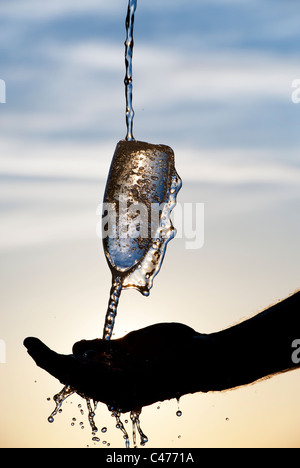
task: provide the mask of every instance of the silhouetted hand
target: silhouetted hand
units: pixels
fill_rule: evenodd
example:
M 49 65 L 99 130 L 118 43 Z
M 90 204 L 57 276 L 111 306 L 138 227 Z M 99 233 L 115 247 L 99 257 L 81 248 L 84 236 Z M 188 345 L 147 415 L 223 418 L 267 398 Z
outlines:
M 60 355 L 51 350 L 36 338 L 27 338 L 24 343 L 36 364 L 84 397 L 102 402 L 113 408 L 122 412 L 136 410 L 156 402 L 181 396 L 188 393 L 218 391 L 248 384 L 267 376 L 293 369 L 299 368 L 300 364 L 292 360 L 292 344 L 296 339 L 300 339 L 300 294 L 299 292 L 254 317 L 223 331 L 207 335 L 201 334 L 182 324 L 168 323 L 158 324 L 132 332 L 120 339 L 107 341 L 98 339 L 90 341 L 80 341 L 73 346 L 73 353 L 69 355 Z
M 63 383 L 72 387 L 78 393 L 87 398 L 102 402 L 123 412 L 137 409 L 155 402 L 177 397 L 191 390 L 188 374 L 195 372 L 194 347 L 199 351 L 202 346 L 204 359 L 208 339 L 205 335 L 201 335 L 185 325 L 172 323 L 162 323 L 132 332 L 120 339 L 107 341 L 98 339 L 90 341 L 81 341 L 75 344 L 71 355 L 60 355 L 51 350 L 36 338 L 27 338 L 24 343 L 37 365 L 44 369 Z M 201 367 L 201 363 L 197 362 L 197 368 Z

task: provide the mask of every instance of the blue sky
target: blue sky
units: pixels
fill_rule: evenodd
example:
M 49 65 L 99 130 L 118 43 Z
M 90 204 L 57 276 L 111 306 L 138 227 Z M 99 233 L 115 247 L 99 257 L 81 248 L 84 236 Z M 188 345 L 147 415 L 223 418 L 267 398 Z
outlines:
M 299 15 L 295 1 L 256 2 L 216 1 L 188 1 L 183 3 L 166 1 L 161 6 L 159 2 L 143 2 L 138 5 L 135 33 L 134 82 L 137 138 L 174 139 L 174 135 L 193 145 L 227 147 L 269 147 L 282 145 L 292 147 L 297 145 L 297 109 L 290 105 L 291 83 L 298 71 Z M 70 2 L 54 3 L 47 7 L 34 1 L 22 2 L 13 1 L 2 7 L 0 42 L 2 75 L 7 83 L 8 106 L 1 112 L 1 129 L 7 138 L 38 139 L 51 142 L 66 141 L 90 142 L 121 138 L 124 133 L 123 111 L 124 107 L 123 88 L 124 60 L 123 55 L 125 1 L 107 5 L 103 2 L 77 2 L 75 8 Z

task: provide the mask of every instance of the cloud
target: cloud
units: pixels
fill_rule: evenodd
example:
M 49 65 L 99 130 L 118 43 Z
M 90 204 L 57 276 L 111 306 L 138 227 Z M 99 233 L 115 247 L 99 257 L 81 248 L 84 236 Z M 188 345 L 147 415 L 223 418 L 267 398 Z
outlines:
M 42 143 L 25 147 L 21 144 L 2 141 L 0 145 L 0 176 L 3 181 L 15 180 L 36 182 L 43 181 L 47 182 L 94 183 L 104 183 L 108 173 L 111 159 L 114 152 L 116 142 L 108 142 L 99 144 L 75 143 L 71 141 L 67 142 L 57 142 L 44 148 Z M 176 158 L 181 175 L 186 182 L 232 184 L 264 184 L 299 185 L 300 175 L 300 168 L 297 163 L 298 157 L 298 151 L 291 152 L 290 157 L 284 159 L 281 150 L 263 150 L 240 148 L 210 149 L 203 147 L 196 148 L 185 146 L 175 145 Z
M 270 152 L 265 150 L 255 150 L 242 148 L 220 149 L 209 150 L 205 148 L 199 148 L 199 150 L 182 148 L 178 147 L 176 152 L 179 163 L 184 159 L 185 163 L 182 168 L 181 173 L 183 179 L 190 182 L 211 183 L 243 186 L 248 184 L 264 186 L 273 185 L 299 188 L 300 174 L 300 166 L 282 161 L 282 152 L 279 150 Z M 294 155 L 296 161 L 297 153 L 295 150 Z
M 211 144 L 217 126 L 220 132 L 222 120 L 228 135 L 241 134 L 247 130 L 245 114 L 261 116 L 275 103 L 283 122 L 290 102 L 291 83 L 299 74 L 298 58 L 285 52 L 280 48 L 283 43 L 293 51 L 299 31 L 295 29 L 294 2 L 238 2 L 234 0 L 196 2 L 189 0 L 183 6 L 182 2 L 166 0 L 163 4 L 159 1 L 139 3 L 136 21 L 136 44 L 134 52 L 134 104 L 137 116 L 135 122 L 141 134 L 152 134 L 165 127 L 168 138 L 184 134 L 191 136 L 201 125 Z M 123 134 L 125 105 L 123 81 L 125 72 L 123 39 L 125 34 L 124 23 L 127 0 L 108 2 L 92 0 L 75 2 L 68 1 L 46 4 L 32 0 L 24 1 L 14 0 L 1 6 L 0 47 L 2 51 L 2 71 L 8 87 L 8 102 L 4 112 L 0 114 L 1 127 L 5 135 L 21 138 L 67 139 L 101 139 Z M 227 128 L 228 122 L 233 122 L 232 129 Z M 274 128 L 269 128 L 266 134 L 270 135 Z M 238 121 L 243 128 L 236 128 Z
M 42 141 L 29 145 L 25 145 L 19 142 L 13 142 L 8 139 L 0 141 L 0 177 L 4 180 L 33 180 L 63 181 L 76 182 L 101 181 L 105 180 L 109 169 L 110 163 L 115 147 L 115 143 L 90 144 L 84 143 L 80 145 L 72 141 L 66 142 L 54 142 L 50 145 L 45 146 Z
M 1 228 L 0 251 L 25 248 L 57 242 L 87 239 L 91 242 L 97 241 L 96 234 L 96 226 L 100 220 L 96 213 L 97 205 L 101 203 L 114 145 L 110 143 L 100 146 L 56 143 L 49 147 L 37 146 L 33 149 L 16 143 L 13 147 L 2 142 L 0 148 L 0 198 Z M 185 146 L 175 148 L 177 170 L 184 183 L 178 202 L 188 196 L 189 201 L 206 202 L 207 210 L 216 209 L 221 213 L 224 202 L 219 193 L 226 194 L 227 213 L 232 212 L 237 215 L 255 211 L 266 214 L 279 204 L 290 210 L 300 195 L 299 190 L 300 168 L 279 160 L 280 155 L 255 152 L 244 148 L 223 151 L 189 148 Z M 43 151 L 43 158 L 38 157 Z M 99 239 L 99 250 L 102 243 Z
M 140 109 L 148 107 L 158 111 L 170 108 L 181 109 L 190 105 L 194 108 L 197 104 L 201 114 L 201 105 L 207 103 L 212 106 L 223 104 L 254 102 L 259 106 L 260 102 L 272 99 L 277 102 L 290 103 L 291 91 L 291 84 L 299 71 L 298 65 L 289 58 L 283 59 L 253 54 L 216 53 L 208 55 L 203 53 L 184 53 L 174 50 L 159 50 L 152 46 L 138 46 L 134 56 L 134 101 Z M 30 118 L 31 111 L 37 118 L 37 128 L 42 127 L 47 114 L 52 128 L 51 120 L 57 120 L 57 128 L 62 128 L 64 117 L 66 125 L 74 119 L 80 126 L 84 120 L 90 123 L 96 116 L 101 118 L 101 112 L 106 118 L 112 110 L 122 112 L 125 105 L 123 78 L 125 74 L 125 65 L 121 47 L 108 43 L 87 42 L 85 43 L 60 45 L 55 43 L 49 44 L 44 51 L 45 62 L 41 68 L 34 66 L 26 69 L 27 73 L 22 84 L 22 73 L 11 74 L 15 82 L 6 84 L 19 94 L 19 102 L 14 101 L 15 109 L 10 117 L 10 106 L 7 113 L 2 113 L 2 128 L 6 128 L 18 120 L 18 115 L 22 119 L 22 100 L 27 103 L 26 114 Z M 77 115 L 66 117 L 70 109 L 77 110 Z M 62 114 L 52 118 L 50 113 L 62 110 Z M 28 101 L 28 95 L 32 101 Z
M 152 47 L 140 47 L 135 54 L 135 69 L 139 80 L 143 85 L 141 92 L 152 89 L 151 82 L 157 86 L 153 93 L 155 96 L 159 95 L 162 106 L 167 102 L 186 101 L 190 102 L 217 101 L 227 102 L 232 99 L 257 100 L 270 97 L 281 100 L 289 99 L 291 92 L 291 80 L 299 71 L 298 64 L 288 58 L 284 59 L 261 54 L 223 53 L 212 53 L 208 55 L 204 53 L 179 53 L 175 51 L 159 51 Z M 147 97 L 151 100 L 149 92 Z
M 43 19 L 50 20 L 48 19 L 57 18 L 63 15 L 69 14 L 79 14 L 89 12 L 114 13 L 124 9 L 125 2 L 122 0 L 114 0 L 112 3 L 105 0 L 80 0 L 75 2 L 71 0 L 65 0 L 62 2 L 58 0 L 54 0 L 50 2 L 41 2 L 34 0 L 28 0 L 25 2 L 21 0 L 14 0 L 1 5 L 1 14 L 2 18 L 22 19 L 32 21 Z

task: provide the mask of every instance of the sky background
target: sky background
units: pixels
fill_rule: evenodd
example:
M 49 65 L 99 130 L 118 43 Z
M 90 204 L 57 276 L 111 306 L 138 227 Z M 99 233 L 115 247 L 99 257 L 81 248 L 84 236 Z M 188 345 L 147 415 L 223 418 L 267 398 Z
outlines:
M 205 203 L 205 244 L 200 250 L 187 250 L 185 238 L 180 236 L 171 242 L 161 271 L 148 298 L 142 297 L 136 290 L 122 293 L 115 329 L 115 338 L 138 328 L 161 322 L 182 322 L 203 333 L 218 331 L 241 321 L 300 288 L 299 219 L 300 183 L 299 143 L 300 105 L 292 102 L 292 81 L 300 78 L 300 16 L 298 0 L 163 0 L 140 1 L 136 12 L 134 60 L 134 137 L 139 140 L 170 145 L 175 150 L 177 170 L 183 181 L 178 203 Z M 0 104 L 0 259 L 1 290 L 0 339 L 6 343 L 6 364 L 0 364 L 0 447 L 94 447 L 86 417 L 79 414 L 80 397 L 71 398 L 51 426 L 46 419 L 55 407 L 47 399 L 62 389 L 61 384 L 34 365 L 22 344 L 26 336 L 37 336 L 57 352 L 69 354 L 75 341 L 101 337 L 108 299 L 111 277 L 96 230 L 98 221 L 97 206 L 102 201 L 107 173 L 116 144 L 125 137 L 124 48 L 127 0 L 53 0 L 47 3 L 34 0 L 1 0 L 0 5 L 0 77 L 7 86 L 6 104 Z M 182 418 L 176 417 L 177 401 L 171 401 L 145 408 L 141 417 L 142 428 L 149 438 L 149 447 L 300 447 L 299 370 L 243 388 L 223 393 L 184 396 L 181 401 Z M 106 441 L 113 447 L 123 447 L 122 434 L 116 430 L 106 406 L 100 404 L 96 418 L 97 425 L 109 429 L 96 448 Z M 85 430 L 80 429 L 79 420 L 85 421 Z M 77 418 L 76 426 L 71 427 L 72 416 Z

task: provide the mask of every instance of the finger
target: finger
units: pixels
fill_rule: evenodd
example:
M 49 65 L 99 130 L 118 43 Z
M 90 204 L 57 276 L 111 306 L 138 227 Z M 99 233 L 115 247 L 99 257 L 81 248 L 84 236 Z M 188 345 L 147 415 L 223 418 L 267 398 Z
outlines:
M 29 354 L 38 366 L 60 381 L 63 385 L 67 385 L 71 387 L 79 394 L 87 398 L 96 401 L 100 401 L 110 406 L 123 406 L 123 395 L 120 395 L 120 379 L 119 374 L 110 369 L 100 361 L 95 362 L 84 358 L 77 358 L 73 355 L 64 355 L 56 353 L 49 348 L 37 338 L 25 338 L 24 345 L 27 349 Z
M 27 349 L 28 353 L 39 367 L 45 370 L 50 374 L 56 378 L 62 383 L 66 385 L 70 383 L 71 378 L 76 372 L 77 368 L 75 358 L 71 355 L 62 355 L 57 353 L 53 351 L 49 348 L 39 339 L 30 337 L 24 340 L 24 345 Z

